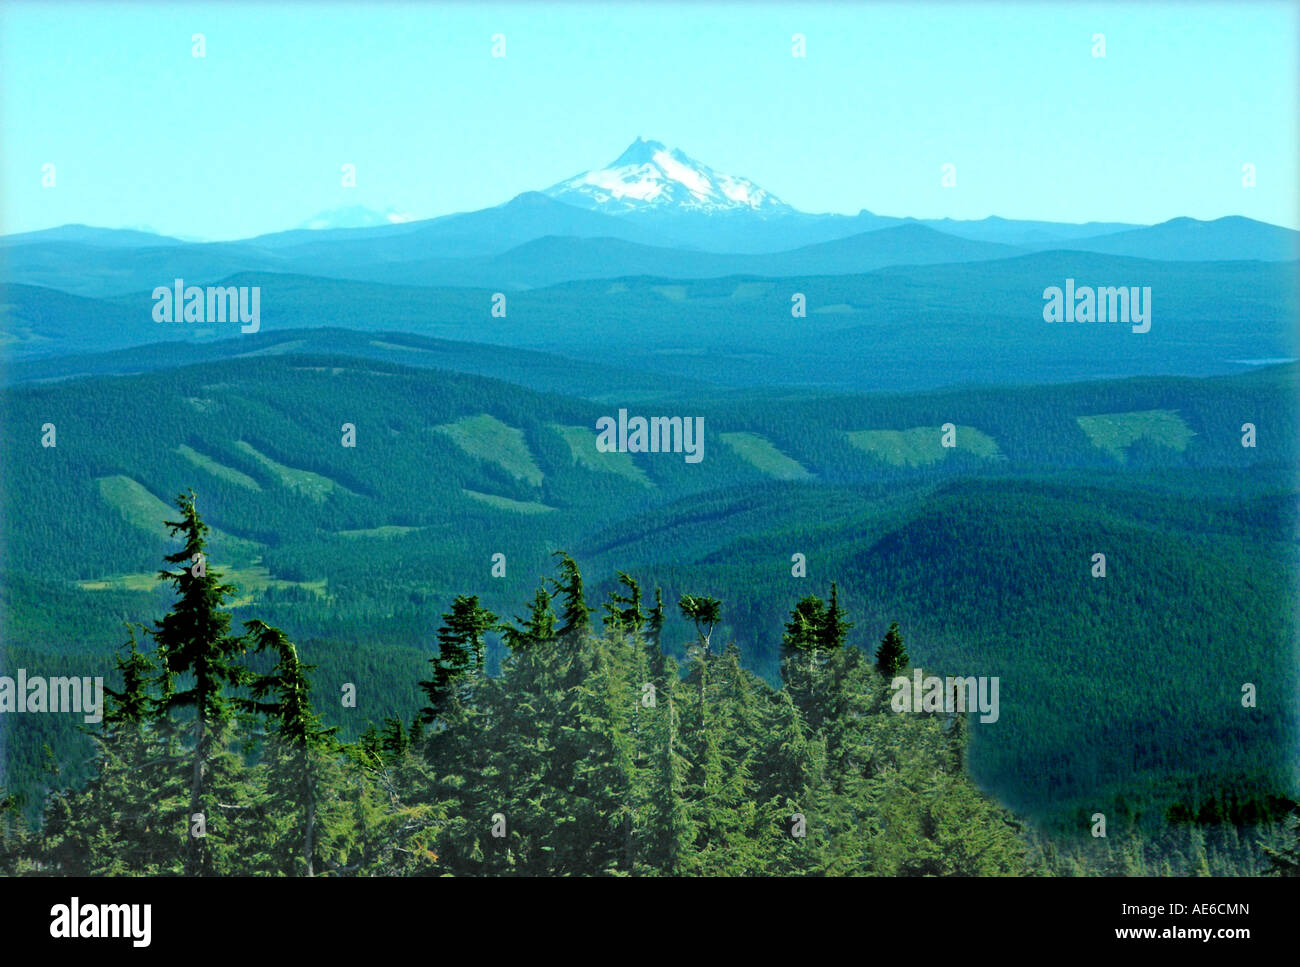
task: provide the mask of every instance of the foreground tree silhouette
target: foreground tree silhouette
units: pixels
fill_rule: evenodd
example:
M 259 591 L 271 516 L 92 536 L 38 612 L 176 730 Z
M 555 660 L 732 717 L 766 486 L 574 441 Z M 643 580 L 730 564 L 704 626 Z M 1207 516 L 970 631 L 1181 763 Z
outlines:
M 460 595 L 444 618 L 432 680 L 424 683 L 434 726 L 427 732 L 392 715 L 341 750 L 312 708 L 308 672 L 285 633 L 254 620 L 242 640 L 233 640 L 220 605 L 228 591 L 202 560 L 204 529 L 190 497 L 182 506 L 186 551 L 168 559 L 190 569 L 163 574 L 183 589 L 175 608 L 159 625 L 161 676 L 135 647 L 118 659 L 122 690 L 109 693 L 96 770 L 85 790 L 58 790 L 47 799 L 46 825 L 35 839 L 21 829 L 12 801 L 0 798 L 0 865 L 9 870 L 70 874 L 203 873 L 305 875 L 724 875 L 785 874 L 973 875 L 1025 871 L 1023 846 L 1008 814 L 976 789 L 959 765 L 940 717 L 895 715 L 865 652 L 822 644 L 815 711 L 804 713 L 787 686 L 776 690 L 744 668 L 734 643 L 721 656 L 708 653 L 722 605 L 714 598 L 686 595 L 680 605 L 700 635 L 682 680 L 676 663 L 618 620 L 606 634 L 576 633 L 561 647 L 542 647 L 556 625 L 546 589 L 537 596 L 498 677 L 483 675 L 484 636 L 498 621 L 474 596 Z M 197 801 L 208 822 L 208 836 L 191 843 L 175 821 Z M 614 605 L 620 615 L 635 616 L 635 583 L 629 578 Z M 240 668 L 236 654 L 246 647 L 266 654 L 256 676 Z M 238 748 L 226 735 L 226 721 L 245 727 Z M 198 796 L 192 792 L 196 748 L 201 751 Z M 575 565 L 564 584 L 580 594 Z
M 249 673 L 235 660 L 247 649 L 243 638 L 230 634 L 231 615 L 222 608 L 235 589 L 221 582 L 217 572 L 208 570 L 206 552 L 208 529 L 196 510 L 194 491 L 176 497 L 181 519 L 164 522 L 171 532 L 185 541 L 183 549 L 164 559 L 181 568 L 178 572 L 162 570 L 158 577 L 172 584 L 178 594 L 178 602 L 150 631 L 158 646 L 166 682 L 159 710 L 163 715 L 192 714 L 189 760 L 189 810 L 184 869 L 189 876 L 213 872 L 211 851 L 207 835 L 195 835 L 190 824 L 201 824 L 205 831 L 220 809 L 213 794 L 212 767 L 225 746 L 227 729 L 236 709 L 226 690 L 249 683 Z M 184 675 L 192 676 L 191 686 L 178 691 L 173 689 L 175 679 Z

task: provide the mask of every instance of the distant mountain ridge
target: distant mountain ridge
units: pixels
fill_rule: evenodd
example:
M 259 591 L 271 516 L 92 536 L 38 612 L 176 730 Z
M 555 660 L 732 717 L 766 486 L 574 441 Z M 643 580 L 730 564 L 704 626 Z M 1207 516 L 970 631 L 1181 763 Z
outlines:
M 807 242 L 794 230 L 780 250 L 715 250 L 670 243 L 654 225 L 566 205 L 537 192 L 493 209 L 376 229 L 297 230 L 246 242 L 189 244 L 173 241 L 144 247 L 132 235 L 121 244 L 62 241 L 0 241 L 0 280 L 45 287 L 92 298 L 115 297 L 153 288 L 179 277 L 192 284 L 210 284 L 240 272 L 311 276 L 406 286 L 483 288 L 502 292 L 551 286 L 571 281 L 645 275 L 686 280 L 740 275 L 778 278 L 856 274 L 894 266 L 988 262 L 1043 251 L 1107 254 L 1163 262 L 1288 262 L 1300 258 L 1300 233 L 1243 218 L 1226 218 L 1207 223 L 1185 218 L 1142 229 L 1074 239 L 1048 238 L 1033 244 L 1006 244 L 978 237 L 978 233 L 943 232 L 916 220 L 899 220 L 848 235 Z M 758 234 L 738 224 L 732 228 L 753 238 Z
M 358 206 L 323 213 L 299 228 L 232 242 L 194 243 L 134 230 L 103 229 L 77 225 L 0 237 L 0 281 L 53 288 L 90 298 L 112 297 L 182 279 L 202 285 L 242 272 L 316 276 L 412 286 L 469 286 L 504 291 L 548 286 L 576 280 L 648 275 L 687 279 L 743 275 L 771 277 L 854 274 L 891 266 L 984 261 L 1042 251 L 1091 252 L 1162 261 L 1288 261 L 1300 259 L 1300 232 L 1238 216 L 1205 221 L 1182 217 L 1152 226 L 1111 223 L 1070 224 L 990 218 L 969 221 L 881 216 L 864 209 L 855 215 L 801 213 L 746 177 L 721 172 L 664 143 L 638 138 L 610 164 L 490 208 L 416 221 Z
M 640 210 L 673 211 L 706 214 L 743 211 L 763 216 L 792 214 L 795 210 L 747 178 L 719 172 L 676 149 L 669 149 L 659 141 L 646 141 L 638 137 L 618 158 L 604 168 L 589 170 L 545 190 L 545 194 L 567 203 L 613 214 Z
M 499 206 L 412 221 L 390 209 L 382 213 L 359 205 L 322 212 L 296 228 L 213 245 L 249 245 L 276 250 L 320 242 L 371 241 L 390 258 L 394 238 L 416 236 L 424 249 L 417 257 L 461 257 L 496 254 L 545 235 L 620 238 L 642 244 L 690 248 L 723 253 L 757 253 L 782 251 L 904 224 L 922 224 L 946 234 L 977 240 L 1017 245 L 1104 234 L 1143 227 L 1127 223 L 1071 224 L 989 218 L 966 221 L 883 216 L 862 208 L 856 215 L 818 214 L 799 211 L 748 178 L 716 170 L 676 148 L 639 137 L 610 164 L 583 172 L 543 190 L 526 190 Z M 177 244 L 176 239 L 123 230 L 65 226 L 54 229 L 0 237 L 0 246 L 59 241 L 114 247 Z
M 261 332 L 277 333 L 327 326 L 359 331 L 412 333 L 431 339 L 502 346 L 501 366 L 513 349 L 563 356 L 614 367 L 728 387 L 793 386 L 862 390 L 882 385 L 910 388 L 997 382 L 1052 382 L 1142 374 L 1206 375 L 1241 371 L 1249 360 L 1300 358 L 1294 322 L 1298 299 L 1295 263 L 1156 261 L 1093 253 L 1053 251 L 974 261 L 887 266 L 868 273 L 825 274 L 834 257 L 859 258 L 886 232 L 867 233 L 808 259 L 808 270 L 780 279 L 747 274 L 689 279 L 646 273 L 580 280 L 509 293 L 507 318 L 491 316 L 492 288 L 456 284 L 433 287 L 346 280 L 270 271 L 233 273 L 211 283 L 261 288 Z M 202 342 L 237 337 L 232 350 L 252 351 L 237 325 L 156 323 L 148 286 L 108 299 L 84 299 L 49 287 L 0 286 L 0 336 L 8 363 L 121 349 L 159 341 Z M 1149 285 L 1154 292 L 1150 332 L 1136 336 L 1125 325 L 1050 326 L 1043 319 L 1043 290 L 1071 278 L 1089 286 L 1113 282 Z M 580 249 L 606 240 L 551 239 L 529 245 L 561 263 L 572 245 L 579 271 L 591 260 Z M 806 295 L 806 318 L 792 317 L 792 293 Z M 925 240 L 928 228 L 912 226 L 896 230 Z M 661 251 L 624 245 L 632 259 Z M 914 242 L 903 236 L 891 248 Z
M 150 247 L 168 244 L 184 244 L 181 239 L 136 229 L 122 228 L 103 228 L 74 223 L 48 229 L 0 236 L 0 245 L 5 247 L 30 244 L 44 244 L 62 242 L 117 248 Z

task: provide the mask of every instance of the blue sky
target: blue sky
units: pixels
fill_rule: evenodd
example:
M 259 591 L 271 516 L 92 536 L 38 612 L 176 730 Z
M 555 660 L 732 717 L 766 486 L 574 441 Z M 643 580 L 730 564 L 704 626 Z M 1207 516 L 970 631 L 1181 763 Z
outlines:
M 234 238 L 296 226 L 320 211 L 356 205 L 426 217 L 493 205 L 611 161 L 638 135 L 663 141 L 720 170 L 745 176 L 802 210 L 962 218 L 1003 217 L 1152 223 L 1184 214 L 1204 219 L 1236 214 L 1300 228 L 1300 71 L 1297 66 L 1298 4 L 1263 3 L 1112 6 L 1098 3 L 798 4 L 352 4 L 344 3 L 95 4 L 19 1 L 0 4 L 0 226 L 5 234 L 69 223 L 146 228 L 187 237 Z M 807 35 L 807 58 L 791 57 L 791 34 Z M 340 186 L 340 165 L 356 164 L 357 187 Z M 206 58 L 191 57 L 191 34 L 206 34 Z M 42 164 L 56 164 L 56 188 L 41 187 Z M 1257 187 L 1242 187 L 1242 163 L 1255 164 Z M 506 58 L 490 57 L 494 33 L 506 36 Z M 1106 34 L 1106 58 L 1092 57 L 1094 33 Z M 945 163 L 956 165 L 956 188 L 940 184 Z

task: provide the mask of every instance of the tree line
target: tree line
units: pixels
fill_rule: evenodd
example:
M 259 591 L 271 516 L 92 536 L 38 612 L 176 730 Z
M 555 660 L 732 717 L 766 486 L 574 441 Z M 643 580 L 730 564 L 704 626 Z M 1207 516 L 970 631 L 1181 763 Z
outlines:
M 899 714 L 890 709 L 888 681 L 909 666 L 898 624 L 890 626 L 873 655 L 847 643 L 852 626 L 833 583 L 827 601 L 810 594 L 795 605 L 784 628 L 779 688 L 743 669 L 736 644 L 714 647 L 723 603 L 708 595 L 682 594 L 675 607 L 697 633 L 681 665 L 660 646 L 667 604 L 625 572 L 600 607 L 589 606 L 577 562 L 557 550 L 557 575 L 544 577 L 521 615 L 502 619 L 469 594 L 458 595 L 442 618 L 417 714 L 370 725 L 355 742 L 342 742 L 318 713 L 309 667 L 284 632 L 256 618 L 236 634 L 226 604 L 236 590 L 206 565 L 207 530 L 191 492 L 177 497 L 179 516 L 166 524 L 183 543 L 158 575 L 177 595 L 170 611 L 149 626 L 133 626 L 115 661 L 121 684 L 109 696 L 84 785 L 52 778 L 39 825 L 28 829 L 14 796 L 0 798 L 0 872 L 22 875 L 1007 875 L 1054 872 L 1076 860 L 1047 855 L 1010 813 L 976 788 L 965 771 L 965 716 L 948 713 Z M 498 676 L 485 672 L 485 639 L 496 631 L 509 647 Z M 340 702 L 363 706 L 365 682 L 342 683 Z M 1300 849 L 1276 850 L 1276 868 L 1296 872 Z

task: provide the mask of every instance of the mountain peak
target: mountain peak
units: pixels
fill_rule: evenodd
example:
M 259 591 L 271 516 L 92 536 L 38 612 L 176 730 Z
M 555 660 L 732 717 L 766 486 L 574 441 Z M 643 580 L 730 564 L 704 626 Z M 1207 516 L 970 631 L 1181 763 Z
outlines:
M 616 159 L 604 168 L 590 170 L 553 186 L 544 193 L 560 201 L 611 214 L 624 214 L 638 212 L 707 214 L 729 212 L 746 212 L 763 216 L 789 213 L 794 210 L 748 179 L 716 171 L 677 149 L 670 149 L 663 143 L 638 136 Z
M 638 136 L 620 156 L 611 163 L 610 167 L 635 164 L 643 164 L 652 162 L 654 154 L 658 152 L 667 151 L 666 146 L 661 142 L 652 140 L 648 141 Z

